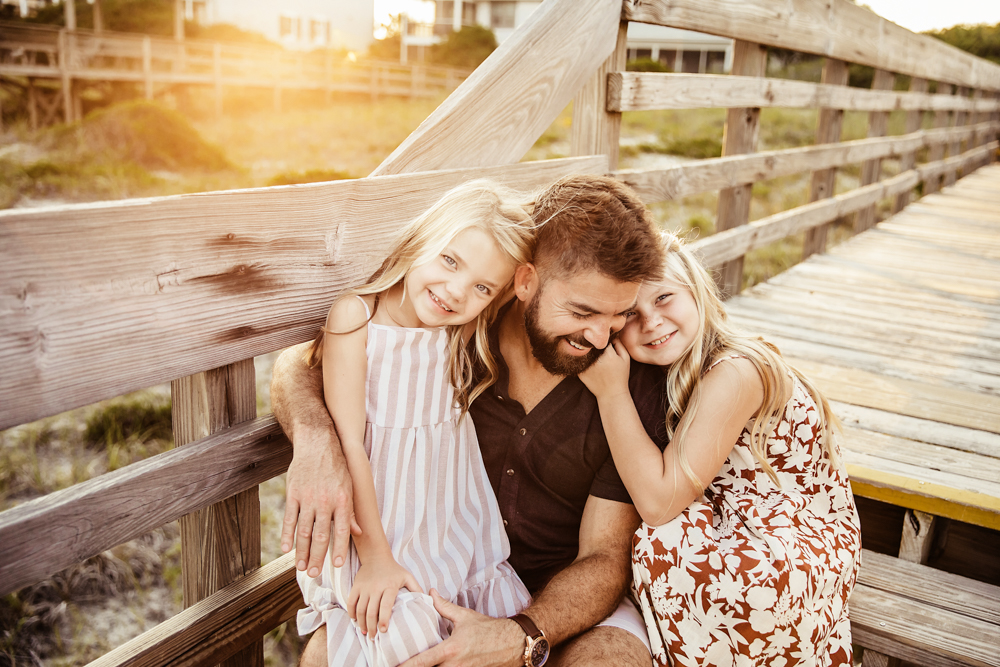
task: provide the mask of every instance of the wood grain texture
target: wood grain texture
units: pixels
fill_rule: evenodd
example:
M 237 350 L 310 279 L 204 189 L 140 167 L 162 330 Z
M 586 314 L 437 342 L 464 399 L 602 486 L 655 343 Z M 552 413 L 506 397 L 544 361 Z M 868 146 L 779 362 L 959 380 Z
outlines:
M 514 34 L 503 42 L 371 175 L 378 175 L 513 163 L 518 162 L 615 49 L 621 13 L 621 0 L 551 0 L 540 5 Z
M 751 153 L 756 150 L 760 124 L 760 107 L 728 108 L 724 131 L 722 157 Z M 749 220 L 752 184 L 745 183 L 720 190 L 717 210 L 716 231 L 723 231 L 745 225 Z M 733 74 L 746 77 L 763 77 L 766 69 L 766 49 L 755 43 L 738 40 L 734 43 Z M 722 297 L 727 298 L 738 293 L 742 287 L 743 259 L 742 255 L 721 265 L 718 269 L 717 281 Z
M 378 266 L 396 230 L 431 205 L 448 189 L 474 177 L 490 177 L 519 190 L 539 188 L 569 173 L 604 173 L 607 158 L 595 157 L 293 186 L 0 212 L 0 355 L 6 367 L 0 378 L 0 429 L 296 344 L 312 338 L 337 293 L 367 277 Z
M 975 100 L 947 94 L 929 94 L 923 91 L 894 92 L 889 89 L 865 89 L 775 78 L 757 78 L 736 73 L 730 75 L 634 72 L 619 72 L 608 75 L 608 111 L 631 111 L 702 108 L 726 108 L 744 106 L 767 108 L 832 108 L 855 111 L 888 112 L 896 110 L 965 111 L 991 112 L 997 109 L 997 100 Z
M 877 111 L 869 113 L 867 137 L 871 138 L 884 137 L 887 131 L 888 112 Z M 881 159 L 876 158 L 863 162 L 860 185 L 864 186 L 877 182 L 881 177 Z M 854 227 L 855 233 L 867 230 L 874 225 L 876 218 L 876 211 L 874 205 L 857 211 Z M 881 70 L 876 70 L 873 77 L 872 90 L 892 90 L 896 78 L 892 73 Z
M 846 0 L 803 0 L 775 2 L 771 0 L 747 0 L 737 3 L 720 0 L 626 0 L 623 16 L 628 20 L 699 31 L 843 60 L 903 74 L 993 90 L 1000 90 L 1000 66 L 968 54 L 928 36 L 917 35 Z
M 186 608 L 259 568 L 261 548 L 261 525 L 258 486 L 242 491 L 231 497 L 182 517 L 179 522 L 181 539 L 183 604 Z M 173 433 L 176 446 L 183 446 L 239 424 L 251 421 L 256 417 L 256 385 L 253 359 L 249 359 L 175 380 L 171 384 Z M 244 647 L 222 663 L 222 667 L 263 667 L 263 643 L 259 640 Z
M 234 427 L 229 430 L 22 504 L 0 514 L 0 595 L 11 592 L 192 512 L 225 499 L 283 473 L 291 460 L 292 448 L 273 417 L 267 416 Z
M 217 664 L 230 658 L 241 646 L 261 640 L 267 632 L 294 617 L 298 609 L 304 606 L 301 593 L 295 578 L 294 555 L 290 553 L 275 560 L 92 662 L 87 667 L 192 667 Z
M 907 510 L 905 515 L 898 559 L 916 563 L 927 563 L 936 530 L 937 520 L 933 515 L 917 510 Z
M 938 130 L 917 131 L 904 135 L 761 152 L 745 155 L 690 161 L 680 165 L 659 169 L 628 169 L 616 171 L 613 175 L 631 186 L 648 203 L 670 200 L 700 193 L 817 169 L 826 169 L 896 155 L 911 154 L 922 147 L 949 142 L 956 136 L 963 138 L 985 137 L 996 131 L 1000 126 L 993 123 L 984 123 L 971 128 L 946 128 Z
M 917 109 L 908 111 L 906 115 L 904 133 L 908 134 L 921 129 L 924 111 Z M 898 213 L 912 201 L 913 192 L 906 192 L 898 195 L 894 202 L 893 209 L 893 214 Z M 919 77 L 912 77 L 910 84 L 909 92 L 920 94 L 926 92 L 928 84 L 927 80 Z M 915 164 L 916 152 L 906 152 L 901 155 L 899 165 L 900 171 L 905 171 L 912 168 Z M 973 142 L 977 145 L 981 142 Z
M 840 142 L 844 110 L 831 108 L 820 108 L 815 143 L 819 144 Z M 810 203 L 834 196 L 836 170 L 831 168 L 813 171 L 811 179 Z M 847 63 L 842 60 L 827 58 L 823 67 L 821 80 L 824 85 L 846 86 L 848 79 Z M 825 250 L 828 224 L 810 228 L 805 235 L 802 254 L 803 259 Z
M 607 101 L 608 89 L 608 75 L 625 69 L 627 52 L 627 23 L 620 23 L 615 49 L 578 93 L 573 102 L 573 111 L 570 142 L 570 155 L 575 156 L 583 156 L 603 154 L 608 156 L 608 169 L 612 171 L 618 168 L 621 113 L 609 110 Z

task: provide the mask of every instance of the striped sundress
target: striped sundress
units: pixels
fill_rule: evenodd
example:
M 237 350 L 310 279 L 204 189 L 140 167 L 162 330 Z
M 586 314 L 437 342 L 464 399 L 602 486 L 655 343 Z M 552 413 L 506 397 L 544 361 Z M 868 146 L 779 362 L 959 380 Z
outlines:
M 366 429 L 365 447 L 370 459 L 382 524 L 396 561 L 411 572 L 426 593 L 432 588 L 454 603 L 493 617 L 509 617 L 529 605 L 530 595 L 506 559 L 510 549 L 497 502 L 485 470 L 471 417 L 460 419 L 448 373 L 449 339 L 445 328 L 405 328 L 369 323 L 367 327 Z M 352 543 L 349 562 L 340 568 L 333 567 L 328 553 L 320 575 L 312 579 L 300 571 L 297 576 L 307 607 L 298 612 L 298 633 L 309 634 L 326 622 L 329 665 L 394 666 L 442 641 L 451 633 L 451 624 L 435 611 L 430 596 L 400 589 L 387 631 L 369 639 L 348 616 L 344 607 L 360 563 Z

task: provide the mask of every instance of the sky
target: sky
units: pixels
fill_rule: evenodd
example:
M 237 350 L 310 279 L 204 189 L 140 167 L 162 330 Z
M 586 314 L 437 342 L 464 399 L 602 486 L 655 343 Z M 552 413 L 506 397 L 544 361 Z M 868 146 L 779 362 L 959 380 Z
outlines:
M 859 4 L 866 4 L 883 17 L 915 32 L 945 28 L 964 23 L 980 23 L 995 24 L 1000 23 L 1000 0 L 859 0 Z M 433 3 L 420 0 L 375 0 L 375 26 L 388 22 L 389 15 L 404 12 L 420 21 L 430 21 L 433 16 Z

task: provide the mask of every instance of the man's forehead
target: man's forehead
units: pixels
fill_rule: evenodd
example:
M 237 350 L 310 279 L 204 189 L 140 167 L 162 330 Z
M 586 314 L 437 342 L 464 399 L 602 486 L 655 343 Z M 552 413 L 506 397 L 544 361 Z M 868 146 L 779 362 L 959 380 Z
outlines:
M 581 271 L 565 277 L 547 279 L 544 291 L 562 305 L 586 306 L 595 312 L 617 312 L 632 305 L 639 291 L 640 283 L 622 282 L 597 271 Z

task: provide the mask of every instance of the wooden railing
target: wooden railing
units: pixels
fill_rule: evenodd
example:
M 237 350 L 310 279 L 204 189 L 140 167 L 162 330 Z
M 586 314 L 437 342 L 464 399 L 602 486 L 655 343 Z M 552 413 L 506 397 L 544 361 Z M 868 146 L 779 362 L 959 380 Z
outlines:
M 0 22 L 0 76 L 51 79 L 59 80 L 62 91 L 70 91 L 70 95 L 63 95 L 64 120 L 69 123 L 80 115 L 74 108 L 74 87 L 92 81 L 127 81 L 142 85 L 146 98 L 153 98 L 158 91 L 177 84 L 214 87 L 218 109 L 221 113 L 224 87 L 263 87 L 275 90 L 275 105 L 280 107 L 282 90 L 313 90 L 327 93 L 358 93 L 376 98 L 380 96 L 424 97 L 442 95 L 451 91 L 468 75 L 468 70 L 365 59 L 353 61 L 328 50 L 305 52 L 289 51 L 276 46 L 216 42 L 201 40 L 175 40 L 128 33 L 76 31 L 12 22 Z
M 845 0 L 802 0 L 791 5 L 755 0 L 734 3 L 717 0 L 548 0 L 367 179 L 0 213 L 0 429 L 171 380 L 176 449 L 0 513 L 0 595 L 17 589 L 173 520 L 182 520 L 185 611 L 97 661 L 101 665 L 213 664 L 231 658 L 242 664 L 261 664 L 261 636 L 291 616 L 301 603 L 289 555 L 260 566 L 256 485 L 284 471 L 291 457 L 291 447 L 271 417 L 256 417 L 252 358 L 310 339 L 336 295 L 375 268 L 394 231 L 460 181 L 486 175 L 521 189 L 538 187 L 568 173 L 613 173 L 651 202 L 719 190 L 718 233 L 695 244 L 729 292 L 738 288 L 744 253 L 793 233 L 809 232 L 805 253 L 821 252 L 828 224 L 856 211 L 859 230 L 873 223 L 874 204 L 887 197 L 904 207 L 919 183 L 926 193 L 992 159 L 1000 126 L 1000 68 L 889 23 Z M 631 109 L 729 107 L 722 157 L 664 169 L 618 170 L 620 114 Z M 624 73 L 626 20 L 691 28 L 736 39 L 734 76 Z M 762 106 L 820 108 L 816 146 L 756 153 Z M 750 187 L 761 179 L 811 171 L 812 203 L 749 223 Z M 820 85 L 763 78 L 764 45 L 820 54 L 827 59 Z M 574 102 L 571 158 L 517 164 L 570 101 Z M 869 139 L 838 143 L 844 109 L 869 111 Z M 839 166 L 862 163 L 862 186 L 847 193 L 833 193 L 833 173 Z M 846 61 L 877 67 L 872 91 L 846 87 Z M 895 108 L 908 112 L 905 135 L 885 137 L 885 114 Z M 898 157 L 900 173 L 881 181 L 880 160 Z M 890 90 L 894 74 L 912 76 L 909 93 Z M 923 116 L 933 114 L 933 129 L 921 129 Z M 927 94 L 927 80 L 935 81 L 938 93 Z

